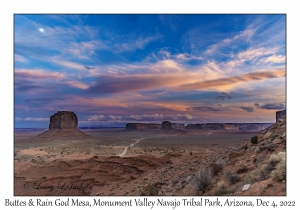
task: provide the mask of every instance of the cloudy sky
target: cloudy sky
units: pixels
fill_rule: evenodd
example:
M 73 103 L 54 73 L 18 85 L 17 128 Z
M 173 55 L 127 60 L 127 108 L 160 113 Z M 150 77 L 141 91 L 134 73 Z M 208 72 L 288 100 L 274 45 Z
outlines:
M 286 15 L 281 15 L 14 15 L 14 106 L 15 128 L 43 127 L 48 127 L 50 115 L 60 110 L 74 111 L 79 119 L 79 126 L 124 126 L 128 122 L 145 122 L 160 123 L 164 120 L 183 123 L 228 122 L 275 122 L 275 111 L 285 109 L 286 103 L 285 77 L 286 43 Z

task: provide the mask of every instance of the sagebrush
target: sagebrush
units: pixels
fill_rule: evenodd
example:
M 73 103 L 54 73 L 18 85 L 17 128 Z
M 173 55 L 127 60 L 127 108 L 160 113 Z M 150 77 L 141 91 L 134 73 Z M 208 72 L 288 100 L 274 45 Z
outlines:
M 205 188 L 206 190 L 209 185 L 210 185 L 212 177 L 212 171 L 211 167 L 206 167 L 201 169 L 195 174 L 194 178 L 191 181 L 191 186 L 198 192 L 204 192 Z
M 232 173 L 231 171 L 227 171 L 226 173 L 226 177 L 229 184 L 230 185 L 234 184 L 238 181 L 240 180 L 239 175 L 237 174 Z
M 156 185 L 154 184 L 148 184 L 143 190 L 142 194 L 140 195 L 145 196 L 157 196 L 159 191 Z

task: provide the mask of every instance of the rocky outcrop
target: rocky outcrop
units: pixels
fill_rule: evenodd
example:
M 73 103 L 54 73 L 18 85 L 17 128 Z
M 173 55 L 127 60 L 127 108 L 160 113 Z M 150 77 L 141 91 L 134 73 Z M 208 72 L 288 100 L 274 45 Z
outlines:
M 266 142 L 270 143 L 271 142 L 274 144 L 286 143 L 286 116 L 285 116 L 281 118 L 277 122 L 268 128 L 261 132 L 258 136 L 258 141 L 261 142 Z
M 238 127 L 233 125 L 225 124 L 223 124 L 225 130 L 238 130 Z
M 68 138 L 79 138 L 86 137 L 90 136 L 86 134 L 78 129 L 77 130 L 78 124 L 78 119 L 75 113 L 70 111 L 59 111 L 50 117 L 49 130 L 46 131 L 36 136 L 36 138 L 43 139 L 49 139 Z
M 162 121 L 162 125 L 161 129 L 174 129 L 174 127 L 170 121 L 164 121 L 163 123 Z
M 185 125 L 184 124 L 176 123 L 172 123 L 172 124 L 174 128 L 175 129 L 179 129 L 184 130 L 185 129 Z
M 159 130 L 161 128 L 161 124 L 154 124 L 138 123 L 127 123 L 126 126 L 125 130 L 128 131 L 144 130 Z
M 78 125 L 78 119 L 75 113 L 70 111 L 58 111 L 58 112 L 51 116 L 50 119 L 49 129 L 77 129 Z
M 281 110 L 283 111 L 277 111 L 276 114 L 276 122 L 278 122 L 280 118 L 284 118 L 282 117 L 286 116 L 286 110 Z
M 183 130 L 184 128 L 184 124 L 180 124 L 174 123 L 174 124 L 169 121 L 164 121 L 163 123 L 162 121 L 161 128 L 157 133 L 164 134 L 185 134 L 186 132 L 187 131 Z

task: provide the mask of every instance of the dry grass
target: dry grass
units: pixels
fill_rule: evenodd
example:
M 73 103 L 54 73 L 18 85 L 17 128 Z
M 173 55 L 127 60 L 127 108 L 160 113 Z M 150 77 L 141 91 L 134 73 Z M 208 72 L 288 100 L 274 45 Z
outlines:
M 286 180 L 286 154 L 285 152 L 281 152 L 277 154 L 280 159 L 280 160 L 273 171 L 272 170 L 271 177 L 275 180 L 281 181 Z

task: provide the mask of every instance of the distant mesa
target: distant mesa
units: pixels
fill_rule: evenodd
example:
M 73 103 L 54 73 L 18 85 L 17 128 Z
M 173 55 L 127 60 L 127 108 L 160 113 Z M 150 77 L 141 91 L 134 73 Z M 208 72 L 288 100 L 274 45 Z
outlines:
M 156 133 L 165 134 L 182 134 L 186 133 L 184 124 L 172 123 L 169 121 L 164 121 L 163 123 L 162 121 L 162 126 L 160 130 Z
M 162 128 L 160 129 L 174 129 L 174 127 L 170 121 L 165 121 L 163 122 L 162 123 Z
M 49 130 L 46 131 L 36 136 L 38 138 L 62 138 L 86 137 L 90 136 L 86 134 L 78 129 L 78 120 L 77 116 L 74 112 L 70 111 L 59 111 L 50 117 Z
M 187 130 L 198 130 L 203 129 L 202 125 L 198 123 L 194 124 L 188 124 L 186 127 Z
M 148 131 L 155 130 L 159 132 L 160 133 L 171 133 L 174 131 L 175 133 L 182 132 L 184 133 L 185 125 L 183 124 L 176 123 L 172 123 L 169 121 L 165 121 L 160 124 L 142 123 L 127 123 L 125 128 L 124 131 Z
M 223 131 L 246 132 L 257 132 L 265 129 L 271 125 L 271 123 L 208 123 L 198 124 L 200 123 L 186 125 L 178 123 L 173 123 L 169 121 L 164 121 L 160 124 L 140 123 L 127 123 L 125 128 L 124 131 L 145 131 L 150 130 L 148 131 L 155 130 L 159 132 L 157 133 L 178 133 L 176 134 L 181 133 L 199 131 Z
M 127 123 L 126 126 L 125 130 L 128 131 L 146 130 L 157 130 L 161 129 L 161 124 L 156 124 L 140 123 Z
M 240 129 L 237 126 L 229 124 L 221 123 L 214 123 L 200 124 L 196 123 L 198 124 L 188 124 L 186 127 L 187 130 L 229 130 L 236 131 Z

